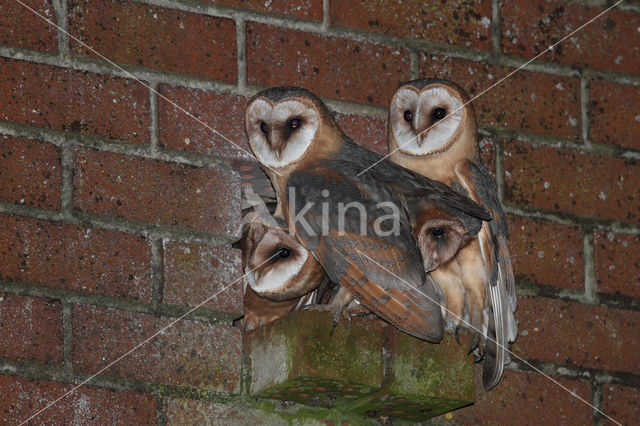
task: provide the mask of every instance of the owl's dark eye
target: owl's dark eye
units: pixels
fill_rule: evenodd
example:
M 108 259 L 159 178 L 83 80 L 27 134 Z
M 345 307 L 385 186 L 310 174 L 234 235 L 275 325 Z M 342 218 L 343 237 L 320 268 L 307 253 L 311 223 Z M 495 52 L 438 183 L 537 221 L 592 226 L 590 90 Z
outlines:
M 267 132 L 268 134 L 268 127 L 266 123 L 265 122 L 261 122 L 260 127 L 261 131 L 266 134 Z
M 286 247 L 281 247 L 277 253 L 280 258 L 287 258 L 292 254 L 292 250 L 291 249 Z
M 433 111 L 432 115 L 434 119 L 439 120 L 443 119 L 446 115 L 446 110 L 442 108 L 437 108 Z
M 438 227 L 434 227 L 431 231 L 431 232 L 434 237 L 439 238 L 443 236 L 444 235 L 444 231 L 442 228 Z
M 411 111 L 410 110 L 406 110 L 405 112 L 404 110 L 404 114 L 403 116 L 406 122 L 407 120 L 407 122 L 411 121 L 413 116 Z
M 299 127 L 301 122 L 300 119 L 296 118 L 294 118 L 289 121 L 289 126 L 291 129 L 295 129 Z

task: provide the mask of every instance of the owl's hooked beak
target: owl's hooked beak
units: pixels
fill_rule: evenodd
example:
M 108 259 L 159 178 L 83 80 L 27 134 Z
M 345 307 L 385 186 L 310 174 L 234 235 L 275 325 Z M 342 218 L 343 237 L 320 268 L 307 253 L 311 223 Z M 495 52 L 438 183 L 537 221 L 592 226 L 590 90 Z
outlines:
M 278 160 L 281 160 L 281 157 L 284 150 L 286 146 L 286 141 L 281 141 L 283 142 L 273 144 L 271 145 L 273 149 Z
M 439 265 L 439 264 L 438 260 L 431 257 L 427 257 L 429 258 L 425 258 L 423 262 L 424 268 L 427 273 L 432 271 L 436 269 Z
M 420 130 L 418 134 L 416 140 L 417 138 L 417 143 L 419 147 L 422 147 L 423 143 L 426 141 L 428 134 L 429 133 L 424 131 L 424 130 Z

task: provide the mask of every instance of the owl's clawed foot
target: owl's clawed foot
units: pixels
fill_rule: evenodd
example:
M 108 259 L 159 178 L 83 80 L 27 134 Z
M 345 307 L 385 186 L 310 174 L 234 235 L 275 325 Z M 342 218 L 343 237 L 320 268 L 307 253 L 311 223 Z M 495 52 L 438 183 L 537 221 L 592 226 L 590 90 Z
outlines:
M 484 345 L 480 345 L 481 340 L 481 336 L 476 333 L 473 340 L 472 344 L 467 354 L 473 353 L 474 363 L 479 363 L 483 360 L 485 355 L 484 350 Z
M 459 334 L 460 327 L 458 325 L 455 329 L 455 337 L 458 344 L 459 345 L 460 345 Z
M 478 343 L 475 338 L 468 352 L 468 354 L 470 354 L 475 351 L 478 347 Z
M 351 315 L 348 311 L 345 310 L 340 313 L 337 314 L 337 317 L 334 313 L 332 329 L 330 335 L 331 336 L 332 336 L 336 328 L 340 322 L 340 316 L 344 316 L 347 320 L 347 324 L 344 328 L 350 328 L 352 324 L 352 320 Z

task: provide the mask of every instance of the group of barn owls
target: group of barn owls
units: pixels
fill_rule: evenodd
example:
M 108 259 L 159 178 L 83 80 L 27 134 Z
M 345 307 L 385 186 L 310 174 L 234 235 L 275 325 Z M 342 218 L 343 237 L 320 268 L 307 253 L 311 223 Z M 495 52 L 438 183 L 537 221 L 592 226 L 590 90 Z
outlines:
M 422 79 L 403 84 L 395 93 L 390 103 L 388 140 L 391 156 L 384 158 L 355 144 L 344 134 L 320 99 L 305 89 L 289 87 L 271 88 L 253 96 L 246 109 L 245 124 L 250 147 L 271 181 L 278 201 L 271 221 L 252 211 L 245 215 L 241 245 L 246 279 L 244 329 L 249 330 L 300 308 L 330 310 L 335 320 L 358 311 L 370 312 L 417 338 L 438 343 L 447 329 L 457 334 L 460 327 L 474 333 L 472 350 L 477 361 L 483 361 L 483 382 L 486 389 L 494 388 L 510 360 L 506 346 L 516 338 L 517 326 L 514 317 L 516 302 L 514 280 L 507 243 L 508 232 L 494 182 L 480 160 L 475 112 L 465 92 L 453 82 L 436 79 Z

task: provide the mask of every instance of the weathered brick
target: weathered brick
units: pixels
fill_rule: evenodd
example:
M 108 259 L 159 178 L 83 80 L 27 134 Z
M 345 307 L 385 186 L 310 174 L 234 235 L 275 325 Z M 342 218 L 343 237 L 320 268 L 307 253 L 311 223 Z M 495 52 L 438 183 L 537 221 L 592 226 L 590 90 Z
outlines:
M 637 190 L 640 185 L 640 176 L 637 161 L 603 156 L 595 154 L 584 154 L 576 151 L 559 149 L 545 146 L 538 146 L 514 141 L 507 144 L 504 149 L 505 199 L 511 202 L 554 211 L 560 211 L 590 217 L 612 219 L 635 223 L 640 219 L 640 195 Z
M 329 37 L 255 23 L 248 22 L 246 31 L 247 55 L 247 83 L 265 86 L 293 85 L 307 88 L 320 96 L 386 106 L 399 82 L 407 80 L 409 76 L 409 53 L 404 49 L 377 44 L 347 40 L 334 37 Z M 375 76 L 376 84 L 372 85 L 366 76 Z
M 150 110 L 148 91 L 136 81 L 104 75 L 83 72 L 46 65 L 0 58 L 0 97 L 3 101 L 0 113 L 0 120 L 84 134 L 124 140 L 139 143 L 147 143 L 149 139 Z
M 519 297 L 517 314 L 519 334 L 513 348 L 513 352 L 526 359 L 534 359 L 568 365 L 618 371 L 626 371 L 638 374 L 640 370 L 640 343 L 637 338 L 640 332 L 640 312 L 606 308 L 599 306 L 590 306 L 539 297 Z
M 0 3 L 0 14 L 3 18 L 3 22 L 0 26 L 0 44 L 31 49 L 51 52 L 57 50 L 57 31 L 55 27 L 45 21 L 45 18 L 56 24 L 57 18 L 52 0 L 20 0 L 36 12 L 43 17 L 41 17 L 16 1 L 4 1 Z
M 354 28 L 402 37 L 409 37 L 420 40 L 426 40 L 446 44 L 453 44 L 478 49 L 491 49 L 491 1 L 487 0 L 442 2 L 404 1 L 382 0 L 371 1 L 335 0 L 331 2 L 331 25 Z
M 46 364 L 59 364 L 63 361 L 62 334 L 62 315 L 60 303 L 51 299 L 24 297 L 0 293 L 0 341 L 5 343 L 0 345 L 0 358 L 8 358 L 29 361 L 33 361 Z
M 581 114 L 579 96 L 580 84 L 578 78 L 570 78 L 520 70 L 515 73 L 473 101 L 478 120 L 482 124 L 503 128 L 544 134 L 562 137 L 577 138 L 581 136 L 580 120 Z M 463 87 L 472 97 L 478 95 L 515 70 L 516 69 L 480 63 L 462 59 L 423 53 L 420 57 L 420 76 L 444 78 L 454 81 Z
M 177 73 L 194 75 L 200 77 L 235 82 L 237 70 L 237 52 L 235 36 L 235 25 L 233 20 L 180 11 L 135 3 L 127 1 L 99 0 L 72 0 L 69 6 L 69 32 L 76 37 L 112 61 Z M 72 50 L 75 54 L 97 57 L 92 51 L 72 40 Z
M 21 204 L 56 210 L 61 208 L 61 164 L 60 149 L 51 144 L 31 139 L 19 138 L 2 135 L 0 139 L 0 200 L 17 204 Z
M 239 390 L 242 346 L 240 333 L 237 328 L 186 320 L 180 320 L 171 325 L 175 320 L 143 314 L 86 306 L 75 306 L 73 310 L 73 360 L 74 368 L 87 373 L 95 373 L 151 336 L 164 329 L 160 334 L 135 350 L 101 374 L 176 385 L 184 385 L 235 394 Z
M 613 385 L 602 385 L 602 411 L 616 421 L 622 424 L 626 424 L 630 425 L 636 423 L 640 415 L 640 389 L 623 386 Z M 606 419 L 604 424 L 609 425 L 613 425 L 614 423 Z
M 507 216 L 510 233 L 510 247 L 514 271 L 516 279 L 529 281 L 566 288 L 579 289 L 584 289 L 584 270 L 583 235 L 579 229 L 542 220 Z
M 205 308 L 238 313 L 243 313 L 243 294 L 244 282 L 242 278 L 241 258 L 239 250 L 226 247 L 212 247 L 196 244 L 191 244 L 175 242 L 164 242 L 164 281 L 163 303 L 194 306 L 198 305 L 213 295 L 217 295 L 201 307 Z
M 245 133 L 244 116 L 247 101 L 244 97 L 196 89 L 162 85 L 158 87 L 160 93 L 219 133 L 218 135 L 193 118 L 188 116 L 181 110 L 160 97 L 159 102 L 159 142 L 161 146 L 186 151 L 192 151 L 229 158 L 253 158 Z
M 151 255 L 150 246 L 146 238 L 113 231 L 94 229 L 15 216 L 0 215 L 0 241 L 4 241 L 0 248 L 0 279 L 19 281 L 27 284 L 66 289 L 86 293 L 131 298 L 145 301 L 149 299 L 151 292 Z
M 598 291 L 611 294 L 620 294 L 640 298 L 640 237 L 636 236 L 617 234 L 610 232 L 595 231 L 594 243 L 595 269 Z
M 388 154 L 387 135 L 387 130 L 386 121 L 368 117 L 361 116 L 354 114 L 346 114 L 338 113 L 335 117 L 338 124 L 348 136 L 360 145 L 379 154 L 384 155 Z
M 266 2 L 263 0 L 200 0 L 212 3 L 242 9 L 246 9 L 278 15 L 283 15 L 301 19 L 322 20 L 323 12 L 323 0 L 273 0 Z
M 65 424 L 72 425 L 101 424 L 122 425 L 127 424 L 156 425 L 156 409 L 155 396 L 150 394 L 85 386 L 79 388 L 38 415 L 28 424 Z M 73 385 L 56 382 L 0 375 L 0 392 L 3 396 L 0 400 L 0 424 L 18 424 L 32 416 L 72 389 Z
M 435 424 L 475 425 L 480 424 L 549 424 L 560 425 L 591 424 L 593 409 L 570 393 L 574 393 L 592 405 L 591 386 L 589 381 L 552 377 L 568 390 L 564 389 L 540 374 L 505 370 L 503 377 L 497 387 L 488 392 L 483 390 L 480 374 L 476 374 L 476 397 L 474 405 L 454 411 L 436 419 Z
M 640 105 L 640 87 L 620 84 L 612 82 L 593 80 L 589 82 L 590 88 L 589 96 L 590 100 L 589 112 L 590 116 L 590 137 L 595 142 L 621 146 L 627 148 L 640 150 Z
M 77 148 L 74 157 L 74 207 L 86 212 L 114 216 L 157 224 L 187 228 L 234 236 L 239 235 L 240 207 L 240 188 L 237 175 L 229 172 L 183 165 L 82 148 Z
M 552 53 L 546 53 L 539 59 L 558 62 L 578 67 L 587 67 L 625 73 L 640 74 L 640 46 L 637 42 L 637 29 L 640 25 L 640 17 L 637 13 L 611 10 L 554 48 Z M 533 57 L 549 47 L 603 12 L 605 8 L 587 6 L 583 4 L 552 0 L 518 0 L 506 2 L 502 5 L 502 45 L 505 53 L 526 57 Z
M 496 179 L 495 174 L 495 159 L 496 155 L 495 152 L 496 150 L 495 145 L 491 137 L 485 136 L 479 136 L 478 145 L 479 145 L 480 153 L 481 160 L 483 164 L 487 169 L 491 175 L 494 181 L 494 183 Z
M 164 401 L 165 413 L 168 425 L 178 425 L 193 424 L 208 425 L 217 424 L 222 425 L 226 424 L 265 425 L 287 425 L 291 424 L 276 414 L 269 414 L 263 411 L 234 405 L 191 400 L 180 398 L 167 397 Z M 304 419 L 304 424 L 309 424 L 310 419 Z

